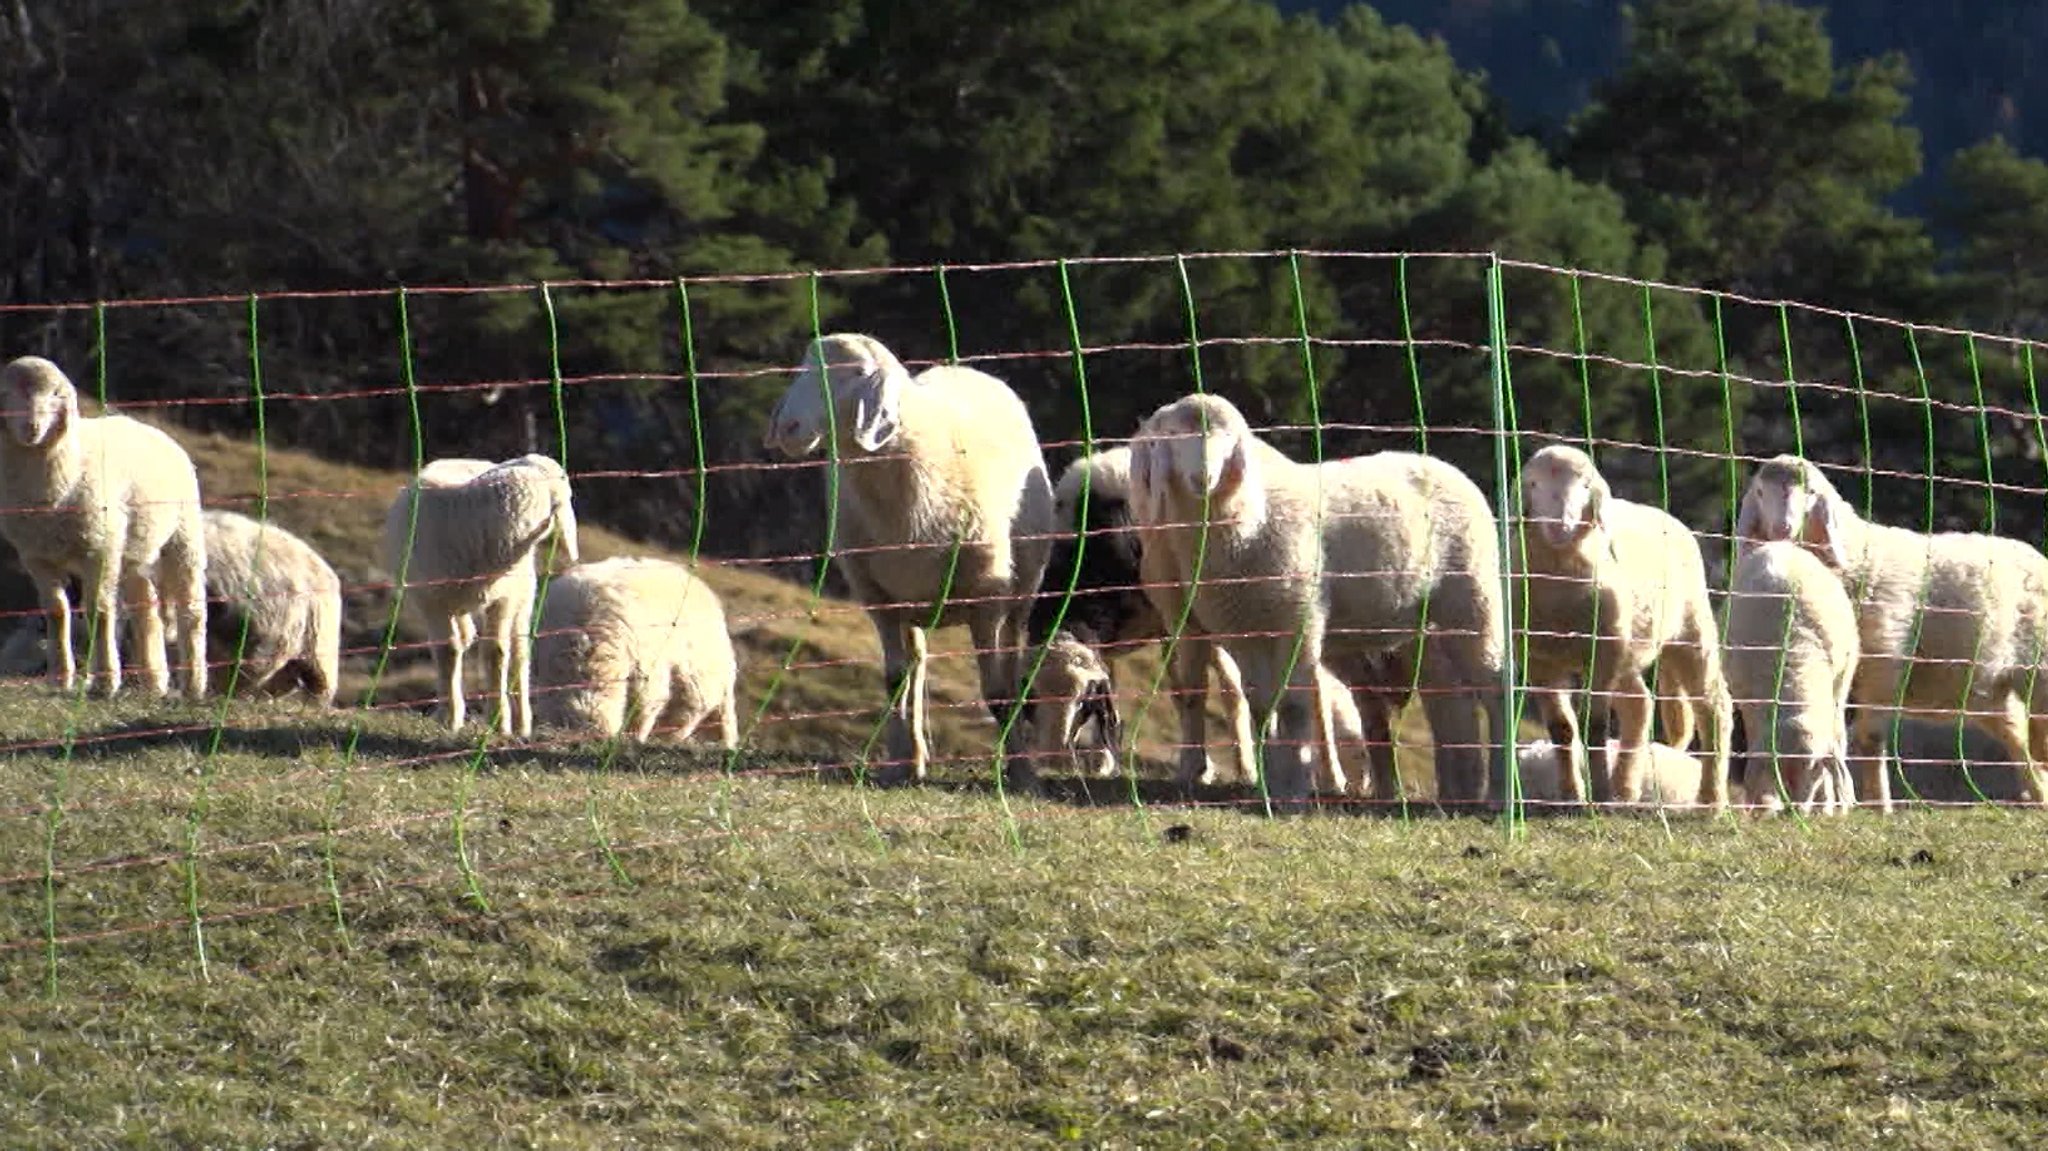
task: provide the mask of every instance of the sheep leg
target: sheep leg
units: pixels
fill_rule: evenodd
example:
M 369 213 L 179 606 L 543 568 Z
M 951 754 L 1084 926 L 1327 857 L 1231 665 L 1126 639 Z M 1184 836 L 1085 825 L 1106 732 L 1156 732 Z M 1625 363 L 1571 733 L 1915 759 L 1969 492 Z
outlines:
M 1023 629 L 1013 628 L 1010 612 L 981 611 L 969 616 L 969 631 L 976 653 L 982 698 L 998 728 L 998 749 L 1004 763 L 1005 787 L 1022 792 L 1035 793 L 1039 787 L 1037 765 L 1028 745 L 1029 717 L 1022 714 L 1012 717 L 1024 686 L 1021 682 L 1024 667 L 1015 644 Z
M 26 565 L 28 573 L 41 592 L 46 624 L 48 655 L 48 675 L 52 685 L 63 691 L 69 692 L 76 683 L 76 665 L 71 632 L 71 603 L 63 572 L 35 564 Z
M 207 663 L 207 623 L 208 607 L 204 577 L 203 530 L 195 504 L 181 529 L 167 543 L 160 556 L 157 569 L 158 591 L 166 612 L 179 629 L 179 673 L 187 699 L 203 699 L 208 688 L 209 669 Z
M 736 691 L 729 689 L 719 708 L 718 719 L 718 739 L 721 747 L 728 751 L 738 748 L 740 732 L 736 700 Z
M 533 625 L 533 603 L 530 598 L 513 603 L 507 611 L 507 619 L 502 634 L 509 649 L 510 704 L 512 711 L 512 733 L 523 739 L 531 738 L 533 729 L 533 719 L 531 705 L 531 629 Z
M 1346 728 L 1345 734 L 1356 738 L 1358 723 L 1355 703 L 1348 698 L 1348 690 L 1328 673 L 1318 670 L 1312 679 L 1315 711 L 1315 754 L 1320 761 L 1314 773 L 1313 788 L 1320 793 L 1339 797 L 1364 785 L 1362 780 L 1348 781 L 1339 754 L 1339 728 Z M 1341 692 L 1347 698 L 1338 698 Z
M 1734 705 L 1723 678 L 1710 672 L 1704 697 L 1697 702 L 1698 718 L 1704 742 L 1700 755 L 1702 770 L 1698 805 L 1715 812 L 1725 811 L 1729 802 L 1730 749 L 1733 741 Z
M 1285 660 L 1271 658 L 1274 653 L 1260 652 L 1245 663 L 1247 697 L 1259 715 L 1271 714 L 1262 748 L 1267 798 L 1276 806 L 1301 811 L 1308 799 L 1317 737 L 1317 667 L 1312 644 L 1305 644 L 1288 679 L 1281 683 L 1278 673 Z
M 1856 791 L 1871 795 L 1878 810 L 1888 816 L 1893 810 L 1890 789 L 1890 770 L 1885 753 L 1885 733 L 1893 713 L 1889 708 L 1858 706 L 1854 717 L 1850 738 L 1850 764 L 1857 777 Z
M 92 651 L 91 690 L 96 694 L 112 697 L 119 691 L 122 671 L 116 634 L 118 629 L 118 600 L 115 575 L 109 567 L 101 567 L 84 581 L 84 596 L 90 613 L 87 628 Z
M 487 718 L 501 736 L 511 736 L 514 730 L 514 718 L 509 707 L 511 632 L 512 626 L 508 603 L 500 599 L 485 606 L 481 623 L 482 656 L 487 680 L 495 689 L 494 715 Z
M 917 700 L 922 684 L 919 673 L 928 652 L 924 630 L 893 614 L 877 614 L 874 621 L 883 651 L 885 679 L 891 702 L 885 725 L 885 763 L 869 772 L 870 780 L 884 787 L 904 782 L 906 778 L 924 779 L 926 770 L 924 743 Z
M 1618 745 L 1612 766 L 1610 785 L 1611 797 L 1616 802 L 1631 804 L 1640 802 L 1646 761 L 1651 740 L 1653 719 L 1653 698 L 1641 672 L 1631 669 L 1611 683 L 1609 709 L 1617 729 Z
M 1229 657 L 1205 638 L 1184 634 L 1173 645 L 1167 669 L 1168 690 L 1179 720 L 1178 778 L 1182 791 L 1190 794 L 1198 783 L 1211 782 L 1206 745 L 1206 719 L 1207 671 L 1213 660 L 1227 692 L 1234 691 L 1239 704 L 1243 705 L 1243 692 L 1235 662 L 1224 663 Z M 1247 732 L 1251 727 L 1248 713 L 1244 723 Z
M 1532 689 L 1531 693 L 1543 718 L 1548 737 L 1552 743 L 1557 764 L 1558 795 L 1561 805 L 1568 808 L 1583 808 L 1587 797 L 1585 786 L 1578 769 L 1576 749 L 1581 739 L 1570 691 L 1552 686 L 1546 689 Z
M 1367 691 L 1359 702 L 1363 735 L 1367 748 L 1370 778 L 1368 795 L 1383 802 L 1397 802 L 1404 796 L 1398 768 L 1395 730 L 1400 711 L 1391 698 L 1377 691 Z
M 2031 724 L 2024 701 L 2014 695 L 2008 695 L 2004 707 L 1994 713 L 1970 716 L 1979 728 L 1994 737 L 2014 755 L 2014 762 L 2021 765 L 2026 776 L 2028 797 L 2035 806 L 2048 807 L 2048 773 L 2044 773 L 2043 762 L 2032 755 L 2029 743 L 2029 731 Z
M 442 704 L 437 713 L 452 733 L 459 733 L 466 719 L 463 666 L 464 654 L 476 636 L 474 620 L 466 615 L 435 622 L 430 630 L 444 633 L 431 637 Z
M 1215 670 L 1222 704 L 1232 721 L 1232 746 L 1230 760 L 1234 766 L 1236 783 L 1250 783 L 1256 779 L 1257 765 L 1256 736 L 1251 707 L 1245 697 L 1241 675 L 1236 661 L 1222 645 L 1208 643 L 1208 665 Z M 1195 672 L 1192 681 L 1196 712 L 1204 724 L 1195 737 L 1204 775 L 1208 773 L 1206 741 L 1206 700 L 1207 677 L 1205 670 Z

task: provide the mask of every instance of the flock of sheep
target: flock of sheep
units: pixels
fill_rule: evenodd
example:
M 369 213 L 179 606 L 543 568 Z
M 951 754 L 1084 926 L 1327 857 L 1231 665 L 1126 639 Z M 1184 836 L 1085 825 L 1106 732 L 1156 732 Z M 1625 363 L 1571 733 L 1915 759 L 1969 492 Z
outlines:
M 1260 439 L 1229 400 L 1204 393 L 1179 398 L 1143 420 L 1127 445 L 1083 455 L 1052 483 L 1027 409 L 1002 381 L 971 367 L 941 364 L 914 376 L 874 338 L 842 333 L 815 340 L 768 421 L 765 444 L 793 459 L 826 454 L 840 524 L 833 560 L 879 634 L 889 702 L 877 782 L 924 778 L 930 756 L 926 685 L 930 628 L 966 624 L 1010 787 L 1034 789 L 1040 760 L 1066 759 L 1097 775 L 1116 771 L 1120 727 L 1110 656 L 1162 642 L 1180 730 L 1181 785 L 1262 774 L 1274 802 L 1299 805 L 1314 792 L 1386 800 L 1408 793 L 1393 752 L 1398 715 L 1418 701 L 1431 733 L 1438 801 L 1472 806 L 1524 800 L 1848 810 L 1859 800 L 1891 810 L 1887 732 L 1895 716 L 1965 721 L 2021 765 L 2024 798 L 2048 805 L 2048 591 L 2048 557 L 2021 542 L 1974 533 L 1923 534 L 1863 521 L 1811 462 L 1780 455 L 1758 466 L 1741 501 L 1725 619 L 1716 620 L 1698 540 L 1667 512 L 1617 497 L 1583 451 L 1548 446 L 1527 460 L 1507 533 L 1475 482 L 1444 461 L 1399 451 L 1302 464 Z M 435 654 L 440 718 L 463 726 L 462 657 L 482 639 L 499 733 L 528 737 L 535 723 L 645 740 L 659 728 L 683 739 L 714 715 L 719 741 L 735 746 L 737 663 L 720 600 L 688 567 L 652 558 L 580 564 L 569 477 L 553 459 L 531 455 L 503 462 L 444 458 L 424 466 L 388 507 L 383 548 L 402 607 L 427 625 Z M 75 579 L 98 620 L 125 618 L 143 684 L 168 693 L 167 644 L 178 648 L 180 686 L 195 699 L 207 690 L 208 604 L 246 640 L 238 681 L 272 688 L 289 667 L 323 704 L 338 686 L 340 580 L 309 545 L 274 526 L 202 507 L 192 461 L 163 432 L 122 416 L 81 417 L 74 386 L 50 360 L 25 356 L 0 369 L 0 526 L 43 596 L 55 684 L 74 686 L 68 583 Z M 1517 750 L 1505 704 L 1512 665 L 1549 738 Z M 1213 670 L 1232 721 L 1232 755 L 1214 765 L 1206 752 L 1207 688 Z M 116 627 L 92 636 L 91 687 L 109 695 L 121 682 Z M 556 548 L 570 565 L 549 581 L 530 649 L 526 629 Z M 1729 777 L 1738 714 L 1749 750 Z

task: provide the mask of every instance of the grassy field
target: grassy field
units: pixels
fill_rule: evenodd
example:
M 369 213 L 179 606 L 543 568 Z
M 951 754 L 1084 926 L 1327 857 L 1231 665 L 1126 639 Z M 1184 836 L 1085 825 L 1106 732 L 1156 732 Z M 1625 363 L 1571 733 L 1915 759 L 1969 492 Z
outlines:
M 411 707 L 317 713 L 291 703 L 80 702 L 19 681 L 0 685 L 0 1052 L 0 1145 L 110 1146 L 1266 1147 L 2032 1147 L 2048 1139 L 2048 877 L 2038 816 L 1982 810 L 1826 822 L 1625 818 L 1535 820 L 1516 842 L 1487 820 L 1338 813 L 1272 823 L 1222 793 L 1196 809 L 1133 803 L 1121 782 L 1005 802 L 981 773 L 990 728 L 967 706 L 943 713 L 941 746 L 962 757 L 932 787 L 879 793 L 818 772 L 866 739 L 880 687 L 864 622 L 827 604 L 746 752 L 454 740 Z M 340 494 L 276 507 L 358 583 L 391 478 L 272 452 L 273 488 Z M 773 617 L 745 640 L 750 708 L 807 618 L 804 590 L 749 573 L 714 572 L 735 617 Z M 237 445 L 196 441 L 212 494 L 234 492 Z M 405 703 L 424 689 L 409 652 L 378 697 Z M 942 699 L 969 700 L 964 659 L 940 665 Z M 375 647 L 382 618 L 360 609 L 350 643 Z M 592 530 L 596 556 L 634 547 Z
M 231 708 L 220 748 L 212 748 L 211 714 L 131 704 L 94 709 L 74 756 L 18 754 L 0 787 L 0 968 L 1 1129 L 38 1144 L 238 1146 L 498 1145 L 841 1146 L 923 1145 L 1580 1147 L 2033 1146 L 2048 1132 L 2048 928 L 2038 819 L 1987 811 L 1857 818 L 1804 829 L 1788 821 L 1540 820 L 1516 844 L 1480 819 L 1327 816 L 1273 823 L 1242 811 L 1018 800 L 1009 811 L 973 784 L 881 793 L 816 779 L 791 758 L 748 757 L 730 780 L 717 756 L 680 748 L 627 753 L 608 764 L 570 748 L 471 752 L 411 714 L 369 718 L 348 764 L 353 718 Z M 6 699 L 9 728 L 60 735 L 73 705 L 16 689 Z M 61 873 L 45 890 L 46 849 Z M 39 809 L 61 795 L 61 823 Z

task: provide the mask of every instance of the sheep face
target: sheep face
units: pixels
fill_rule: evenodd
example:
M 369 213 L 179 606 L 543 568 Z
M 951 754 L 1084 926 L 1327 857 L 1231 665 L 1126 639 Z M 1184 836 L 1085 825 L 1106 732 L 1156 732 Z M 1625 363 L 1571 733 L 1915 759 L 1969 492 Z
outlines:
M 0 406 L 4 406 L 8 434 L 21 446 L 33 448 L 43 447 L 56 439 L 77 411 L 77 400 L 74 386 L 56 364 L 42 357 L 26 356 L 13 361 L 0 370 Z
M 1608 485 L 1584 451 L 1556 444 L 1540 450 L 1525 463 L 1522 475 L 1522 518 L 1535 524 L 1542 538 L 1552 549 L 1571 550 L 1604 525 L 1605 504 L 1609 494 Z
M 900 432 L 902 388 L 908 383 L 908 372 L 889 350 L 871 337 L 842 333 L 823 337 L 816 341 L 772 413 L 764 439 L 765 446 L 793 459 L 817 453 L 828 435 L 838 430 L 842 445 L 849 443 L 866 452 L 881 451 Z
M 1211 520 L 1252 519 L 1248 496 L 1257 486 L 1253 484 L 1252 433 L 1243 415 L 1228 401 L 1212 395 L 1194 395 L 1162 407 L 1145 421 L 1132 445 L 1131 485 L 1141 516 L 1154 525 L 1169 523 L 1170 503 L 1176 493 L 1197 502 L 1207 499 Z
M 1755 545 L 1787 539 L 1800 543 L 1838 570 L 1850 561 L 1840 530 L 1844 510 L 1838 493 L 1815 465 L 1793 456 L 1779 456 L 1765 462 L 1753 475 L 1741 503 L 1734 533 L 1737 539 L 1738 563 Z

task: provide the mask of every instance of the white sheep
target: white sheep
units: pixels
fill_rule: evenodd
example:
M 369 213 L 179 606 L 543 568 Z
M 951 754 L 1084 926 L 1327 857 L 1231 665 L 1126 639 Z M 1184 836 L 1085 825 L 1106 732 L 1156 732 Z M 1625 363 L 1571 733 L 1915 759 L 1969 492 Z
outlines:
M 1742 712 L 1749 753 L 1744 779 L 1749 793 L 1767 804 L 1783 796 L 1802 812 L 1845 813 L 1854 805 L 1855 789 L 1847 767 L 1848 737 L 1845 715 L 1859 654 L 1856 613 L 1837 576 L 1822 560 L 1796 543 L 1777 541 L 1744 548 L 1731 580 L 1727 619 L 1726 672 L 1729 688 Z M 1833 513 L 1823 506 L 1815 512 L 1824 519 Z
M 1739 548 L 1762 542 L 1795 539 L 1820 553 L 1839 574 L 1857 611 L 1860 657 L 1851 687 L 1850 755 L 1859 791 L 1874 796 L 1881 811 L 1892 810 L 1883 741 L 1895 715 L 1902 712 L 1926 719 L 1965 719 L 2002 743 L 2027 770 L 2029 799 L 2048 807 L 2048 616 L 2048 557 L 2026 543 L 1982 533 L 1921 533 L 1866 521 L 1845 501 L 1817 466 L 1796 456 L 1782 454 L 1759 465 L 1745 492 L 1735 528 Z
M 1022 753 L 1032 716 L 1009 717 L 1019 693 L 1027 619 L 1046 564 L 1054 524 L 1051 486 L 1028 410 L 1004 382 L 970 367 L 940 364 L 913 377 L 891 351 L 870 336 L 842 333 L 816 339 L 768 421 L 765 444 L 791 458 L 802 458 L 832 448 L 828 483 L 837 483 L 839 514 L 834 562 L 877 629 L 892 704 L 886 724 L 887 765 L 872 774 L 877 783 L 925 778 L 930 753 L 926 719 L 927 629 L 965 621 L 978 659 L 982 699 L 998 724 L 1008 724 L 1002 752 L 1010 785 L 1026 790 L 1037 786 L 1030 755 Z
M 296 666 L 296 678 L 316 704 L 330 706 L 338 688 L 343 603 L 341 581 L 333 569 L 306 541 L 276 525 L 220 508 L 204 512 L 204 535 L 208 561 L 206 576 L 214 648 L 242 654 L 242 667 L 235 677 L 240 691 L 253 692 L 269 689 L 280 674 Z
M 1724 807 L 1733 711 L 1721 665 L 1717 630 L 1708 594 L 1703 556 L 1691 530 L 1662 510 L 1616 497 L 1584 451 L 1554 444 L 1529 457 L 1522 469 L 1522 530 L 1516 532 L 1515 592 L 1526 637 L 1526 678 L 1555 748 L 1566 749 L 1580 742 L 1572 698 L 1572 678 L 1580 675 L 1614 719 L 1620 749 L 1610 771 L 1593 772 L 1594 800 L 1637 803 L 1653 728 L 1653 697 L 1645 672 L 1656 664 L 1656 703 L 1662 714 L 1669 746 L 1688 748 L 1696 728 L 1702 737 L 1701 806 Z M 1583 802 L 1578 777 L 1560 764 L 1566 802 Z
M 75 387 L 56 363 L 26 355 L 0 368 L 0 409 L 5 411 L 7 434 L 0 438 L 0 534 L 12 543 L 41 595 L 50 640 L 52 681 L 67 691 L 76 681 L 67 579 L 79 579 L 84 600 L 94 612 L 93 688 L 111 696 L 122 680 L 116 609 L 125 608 L 144 683 L 159 696 L 171 690 L 162 617 L 167 611 L 178 621 L 181 684 L 188 698 L 201 698 L 208 684 L 205 645 L 205 555 L 197 474 L 189 457 L 170 435 L 122 415 L 82 416 Z
M 1603 760 L 1610 761 L 1619 755 L 1619 741 L 1611 738 L 1605 744 L 1604 754 L 1595 754 L 1589 764 L 1585 747 L 1578 743 L 1562 749 L 1547 737 L 1527 742 L 1517 751 L 1523 800 L 1540 805 L 1561 805 L 1579 802 L 1569 797 L 1559 773 L 1562 766 L 1568 762 L 1577 773 L 1604 770 Z M 1698 807 L 1703 764 L 1689 752 L 1654 742 L 1645 749 L 1641 803 L 1657 807 L 1682 810 Z M 1731 783 L 1729 800 L 1735 804 L 1744 801 L 1735 784 Z
M 1182 637 L 1176 652 L 1184 682 L 1197 682 L 1211 642 L 1226 642 L 1242 673 L 1245 694 L 1255 712 L 1276 717 L 1262 737 L 1269 795 L 1289 805 L 1305 798 L 1316 747 L 1320 672 L 1326 668 L 1345 684 L 1368 682 L 1387 657 L 1422 660 L 1423 703 L 1436 741 L 1440 792 L 1449 802 L 1483 801 L 1489 776 L 1502 794 L 1511 752 L 1503 719 L 1504 634 L 1496 521 L 1475 483 L 1451 465 L 1422 455 L 1388 452 L 1318 464 L 1299 464 L 1258 438 L 1235 406 L 1220 397 L 1194 394 L 1164 406 L 1145 419 L 1132 443 L 1134 508 L 1141 533 L 1141 582 L 1165 591 L 1161 617 L 1177 618 L 1183 602 L 1196 634 Z
M 423 623 L 434 646 L 442 715 L 451 731 L 459 731 L 466 715 L 462 686 L 462 657 L 481 632 L 490 643 L 487 671 L 496 688 L 499 734 L 529 736 L 532 730 L 528 630 L 533 616 L 540 547 L 554 535 L 571 565 L 578 560 L 577 528 L 568 475 L 559 463 L 543 455 L 531 454 L 497 464 L 479 460 L 445 459 L 431 462 L 392 500 L 385 522 L 384 557 L 398 585 L 403 607 Z
M 706 718 L 716 714 L 719 742 L 728 749 L 738 745 L 737 662 L 722 603 L 711 587 L 684 564 L 651 558 L 616 558 L 574 567 L 549 583 L 534 644 L 535 716 L 540 723 L 613 737 L 625 731 L 642 743 L 660 728 L 686 740 Z

